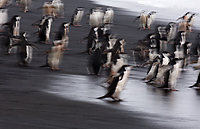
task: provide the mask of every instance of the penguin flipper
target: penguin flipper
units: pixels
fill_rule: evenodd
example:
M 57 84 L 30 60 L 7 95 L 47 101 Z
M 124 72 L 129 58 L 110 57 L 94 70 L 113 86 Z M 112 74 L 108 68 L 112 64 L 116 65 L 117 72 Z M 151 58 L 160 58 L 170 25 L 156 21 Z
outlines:
M 141 17 L 139 16 L 134 19 L 134 23 Z

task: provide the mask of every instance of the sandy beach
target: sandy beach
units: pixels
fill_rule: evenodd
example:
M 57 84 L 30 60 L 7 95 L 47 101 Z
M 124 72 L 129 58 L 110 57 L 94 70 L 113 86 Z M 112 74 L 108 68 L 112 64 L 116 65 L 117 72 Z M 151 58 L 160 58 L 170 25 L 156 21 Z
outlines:
M 158 124 L 155 119 L 151 119 L 151 116 L 138 112 L 132 112 L 113 108 L 108 106 L 100 105 L 58 97 L 43 91 L 48 87 L 50 82 L 54 81 L 54 77 L 64 75 L 82 75 L 87 76 L 86 64 L 88 55 L 82 52 L 86 50 L 86 43 L 80 43 L 80 40 L 86 36 L 89 32 L 90 27 L 88 24 L 88 17 L 84 16 L 81 22 L 82 27 L 77 27 L 69 26 L 69 51 L 65 51 L 62 61 L 60 65 L 60 70 L 56 71 L 53 71 L 48 68 L 39 67 L 45 63 L 45 56 L 42 52 L 50 48 L 51 45 L 35 43 L 41 50 L 34 49 L 33 60 L 27 67 L 21 67 L 16 64 L 16 55 L 13 53 L 9 55 L 0 54 L 0 59 L 0 107 L 0 128 L 3 129 L 115 129 L 172 129 L 174 126 Z M 148 34 L 154 32 L 154 29 L 143 31 L 138 30 L 138 23 L 133 23 L 134 16 L 127 15 L 126 11 L 118 8 L 115 8 L 114 26 L 111 31 L 113 34 L 117 34 L 119 38 L 124 38 L 127 42 L 125 49 L 126 53 L 131 56 L 131 49 L 134 43 L 143 38 Z M 21 21 L 21 32 L 26 31 L 30 33 L 29 41 L 33 42 L 37 41 L 37 35 L 33 33 L 38 30 L 30 24 L 42 18 L 42 10 L 36 10 L 43 5 L 44 0 L 34 0 L 30 11 L 26 13 L 23 12 L 18 8 L 14 2 L 9 8 L 9 18 L 17 14 L 22 16 Z M 70 22 L 73 13 L 76 7 L 85 7 L 85 14 L 89 13 L 91 8 L 97 7 L 98 6 L 86 0 L 63 0 L 65 5 L 65 11 L 64 18 L 59 18 L 52 22 L 52 33 L 50 37 L 52 42 L 55 36 L 53 33 L 57 31 L 61 23 L 66 22 Z M 189 36 L 189 40 L 193 42 L 198 30 L 194 30 Z M 152 28 L 159 24 L 166 24 L 156 21 Z M 55 86 L 59 84 L 59 79 L 56 81 Z

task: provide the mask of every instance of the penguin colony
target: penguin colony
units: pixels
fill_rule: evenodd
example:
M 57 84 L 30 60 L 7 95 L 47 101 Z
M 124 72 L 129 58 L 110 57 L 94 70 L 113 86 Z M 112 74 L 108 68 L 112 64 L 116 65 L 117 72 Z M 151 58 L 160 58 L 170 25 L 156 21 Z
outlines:
M 58 70 L 63 54 L 65 50 L 71 50 L 68 48 L 69 40 L 69 26 L 81 27 L 81 21 L 84 16 L 87 16 L 90 29 L 87 36 L 83 38 L 82 42 L 86 41 L 87 43 L 85 52 L 88 56 L 86 69 L 90 75 L 98 75 L 102 73 L 103 69 L 108 72 L 106 82 L 108 86 L 106 94 L 97 99 L 111 98 L 117 102 L 121 101 L 120 96 L 128 80 L 130 72 L 133 67 L 145 67 L 149 65 L 146 77 L 144 77 L 145 82 L 155 84 L 156 87 L 170 90 L 177 91 L 176 87 L 178 78 L 180 76 L 181 72 L 190 62 L 191 47 L 192 43 L 187 41 L 187 35 L 192 32 L 194 19 L 197 14 L 198 13 L 188 12 L 181 17 L 177 19 L 178 23 L 172 22 L 165 26 L 157 26 L 154 33 L 149 34 L 143 39 L 133 45 L 133 61 L 135 61 L 139 58 L 146 63 L 140 66 L 137 65 L 133 66 L 129 64 L 127 55 L 124 48 L 127 40 L 118 37 L 110 32 L 114 26 L 114 10 L 111 6 L 105 10 L 101 7 L 94 8 L 90 9 L 90 14 L 84 15 L 85 9 L 84 7 L 77 7 L 71 17 L 71 22 L 63 21 L 55 35 L 53 42 L 51 42 L 51 27 L 55 19 L 64 17 L 64 3 L 60 0 L 52 0 L 54 1 L 44 3 L 43 6 L 38 8 L 43 10 L 43 17 L 39 20 L 33 23 L 32 26 L 38 28 L 37 34 L 39 39 L 34 43 L 51 44 L 51 48 L 44 52 L 43 52 L 46 56 L 46 63 L 40 67 L 50 67 L 51 70 Z M 33 48 L 40 49 L 38 46 L 28 40 L 29 36 L 27 32 L 20 32 L 20 22 L 23 18 L 18 15 L 14 15 L 9 21 L 8 18 L 7 9 L 12 1 L 8 0 L 3 0 L 0 2 L 1 30 L 0 34 L 4 41 L 1 45 L 1 49 L 6 54 L 11 54 L 14 48 L 16 48 L 17 61 L 18 65 L 23 66 L 30 64 L 32 60 Z M 154 17 L 157 12 L 151 10 L 148 14 L 142 9 L 140 16 L 136 17 L 134 21 L 140 20 L 139 26 L 139 30 L 145 30 L 152 29 L 152 25 L 154 21 Z M 16 3 L 24 13 L 29 13 L 32 1 L 30 0 L 18 0 Z M 189 88 L 195 87 L 200 88 L 200 72 L 196 83 Z M 198 61 L 198 65 L 193 69 L 198 70 L 200 69 L 200 61 Z M 198 44 L 196 52 L 199 57 L 200 49 Z M 200 40 L 200 33 L 197 38 Z

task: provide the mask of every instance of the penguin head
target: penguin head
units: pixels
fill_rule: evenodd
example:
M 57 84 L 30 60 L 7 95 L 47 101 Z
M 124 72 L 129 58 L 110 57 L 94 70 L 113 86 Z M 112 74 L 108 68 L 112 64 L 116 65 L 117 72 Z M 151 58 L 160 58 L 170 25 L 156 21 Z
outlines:
M 13 18 L 15 21 L 19 21 L 21 18 L 22 17 L 18 15 L 14 15 L 16 16 L 13 16 Z
M 83 7 L 77 7 L 77 9 L 76 7 L 77 11 L 84 11 L 85 8 Z
M 157 13 L 156 11 L 152 11 L 148 14 L 151 15 L 153 15 Z

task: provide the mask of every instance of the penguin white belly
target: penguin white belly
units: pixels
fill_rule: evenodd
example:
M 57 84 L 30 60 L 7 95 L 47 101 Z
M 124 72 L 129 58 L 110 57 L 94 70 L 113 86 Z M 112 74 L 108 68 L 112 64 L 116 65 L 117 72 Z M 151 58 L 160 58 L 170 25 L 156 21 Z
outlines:
M 62 58 L 62 53 L 61 46 L 55 46 L 53 47 L 52 47 L 51 51 L 48 56 L 48 64 L 49 64 L 51 68 L 58 68 L 60 62 L 61 56 Z
M 123 77 L 121 81 L 120 79 L 115 90 L 114 94 L 111 96 L 114 98 L 118 98 L 118 100 L 120 96 L 122 91 L 123 91 L 129 76 L 130 72 L 130 70 L 126 71 L 125 70 Z
M 65 48 L 66 47 L 67 48 L 69 43 L 69 39 L 68 35 L 66 35 L 62 37 L 62 47 Z
M 28 51 L 26 51 L 27 55 L 26 60 L 25 58 L 26 63 L 30 63 L 32 61 L 32 57 L 33 49 L 31 46 L 26 46 L 26 50 Z
M 18 21 L 17 20 L 13 29 L 13 36 L 19 36 L 20 34 L 20 22 Z
M 154 75 L 155 77 L 156 71 L 156 67 L 157 69 L 158 62 L 157 62 L 153 63 L 153 64 L 149 72 L 146 77 L 146 80 L 148 80 L 152 78 Z
M 8 16 L 7 9 L 0 9 L 0 18 L 1 16 L 0 20 L 0 24 L 8 23 L 7 22 L 8 20 Z
M 140 18 L 140 28 L 146 28 L 146 16 L 145 15 L 141 15 Z
M 91 15 L 90 13 L 89 22 L 90 26 L 96 26 L 97 24 L 97 18 L 95 14 L 96 13 L 92 13 Z
M 124 61 L 123 58 L 120 58 L 119 60 L 118 58 L 116 64 L 113 64 L 111 67 L 111 73 L 113 74 L 117 73 L 118 70 L 124 65 Z
M 46 40 L 47 42 L 50 38 L 51 25 L 51 21 L 49 20 L 48 19 L 48 24 L 46 28 Z
M 77 24 L 78 23 L 80 22 L 82 18 L 84 13 L 82 12 L 84 11 L 78 11 L 77 15 L 75 15 L 74 20 Z
M 154 20 L 154 16 L 150 16 L 149 18 L 148 16 L 146 23 L 147 21 L 147 27 L 150 28 Z
M 104 23 L 113 23 L 113 20 L 114 14 L 113 10 L 109 10 L 108 12 L 107 10 L 104 16 Z
M 174 67 L 170 74 L 169 81 L 169 85 L 171 89 L 175 89 L 177 82 L 177 80 L 180 74 L 180 69 L 181 61 L 178 61 L 174 66 Z

